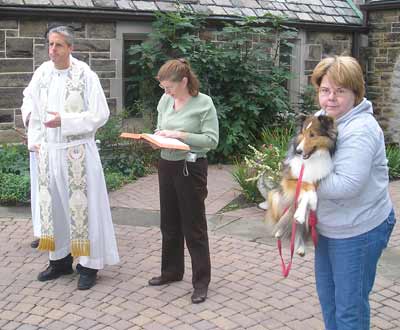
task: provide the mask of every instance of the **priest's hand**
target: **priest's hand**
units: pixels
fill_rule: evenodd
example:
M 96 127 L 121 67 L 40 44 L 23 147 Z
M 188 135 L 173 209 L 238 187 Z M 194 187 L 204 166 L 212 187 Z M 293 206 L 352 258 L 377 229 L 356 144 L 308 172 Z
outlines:
M 49 128 L 56 128 L 61 126 L 61 118 L 59 113 L 57 112 L 50 112 L 49 110 L 48 114 L 55 116 L 51 119 L 45 122 L 44 125 Z
M 39 159 L 39 153 L 41 145 L 40 144 L 36 144 L 34 145 L 33 145 L 29 148 L 27 149 L 31 152 L 35 152 L 37 159 Z

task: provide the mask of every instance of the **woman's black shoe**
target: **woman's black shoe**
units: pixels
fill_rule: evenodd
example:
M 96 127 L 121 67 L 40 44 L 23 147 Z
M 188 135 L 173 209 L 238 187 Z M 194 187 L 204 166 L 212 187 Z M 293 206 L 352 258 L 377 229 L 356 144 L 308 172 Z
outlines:
M 202 287 L 204 288 L 195 288 L 193 293 L 191 297 L 192 303 L 197 304 L 205 301 L 207 297 L 208 288 L 206 287 Z
M 148 281 L 148 284 L 151 286 L 158 286 L 167 284 L 173 282 L 181 281 L 183 279 L 181 278 L 171 278 L 173 279 L 163 277 L 161 276 L 157 276 L 159 277 L 154 277 Z

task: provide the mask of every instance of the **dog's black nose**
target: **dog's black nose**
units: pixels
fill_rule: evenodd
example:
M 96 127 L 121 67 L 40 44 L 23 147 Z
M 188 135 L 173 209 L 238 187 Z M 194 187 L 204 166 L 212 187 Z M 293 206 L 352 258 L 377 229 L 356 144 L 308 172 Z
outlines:
M 302 150 L 298 148 L 296 148 L 296 152 L 295 150 L 296 154 L 301 155 L 302 154 Z

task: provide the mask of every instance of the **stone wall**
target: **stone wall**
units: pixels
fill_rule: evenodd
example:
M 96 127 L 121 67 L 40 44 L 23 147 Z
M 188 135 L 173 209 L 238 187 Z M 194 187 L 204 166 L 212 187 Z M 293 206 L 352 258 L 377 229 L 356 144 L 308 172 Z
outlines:
M 321 59 L 328 56 L 339 55 L 351 55 L 352 45 L 353 42 L 351 33 L 329 32 L 318 32 L 312 31 L 306 33 L 305 47 L 305 51 L 304 55 L 305 59 L 305 69 L 304 73 L 309 79 L 313 70 L 318 63 Z
M 400 18 L 400 9 L 389 9 L 369 13 L 369 40 L 366 55 L 368 59 L 367 66 L 367 96 L 373 103 L 375 113 L 381 125 L 385 132 L 386 142 L 393 143 L 400 143 Z
M 75 30 L 75 42 L 73 55 L 79 59 L 85 61 L 98 74 L 109 104 L 111 112 L 114 113 L 116 108 L 116 100 L 110 93 L 110 81 L 116 77 L 116 61 L 111 56 L 110 41 L 115 39 L 116 30 L 115 23 L 77 22 L 67 22 L 43 20 L 9 19 L 0 19 L 0 142 L 15 141 L 16 135 L 12 127 L 23 127 L 20 110 L 22 102 L 22 94 L 24 89 L 28 84 L 35 69 L 48 59 L 45 34 L 49 27 L 57 23 L 72 25 Z

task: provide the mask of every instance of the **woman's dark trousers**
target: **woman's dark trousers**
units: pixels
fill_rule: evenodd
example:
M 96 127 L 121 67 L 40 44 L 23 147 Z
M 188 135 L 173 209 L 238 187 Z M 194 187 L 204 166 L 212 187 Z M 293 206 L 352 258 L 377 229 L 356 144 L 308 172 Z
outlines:
M 207 174 L 208 164 L 207 159 L 201 158 L 194 162 L 187 162 L 187 177 L 184 173 L 185 161 L 169 161 L 161 159 L 158 164 L 160 199 L 162 246 L 161 277 L 168 279 L 182 279 L 184 272 L 184 240 L 191 256 L 192 266 L 192 282 L 194 288 L 208 287 L 210 281 L 211 269 L 207 225 L 204 202 L 207 195 Z

